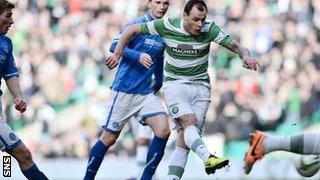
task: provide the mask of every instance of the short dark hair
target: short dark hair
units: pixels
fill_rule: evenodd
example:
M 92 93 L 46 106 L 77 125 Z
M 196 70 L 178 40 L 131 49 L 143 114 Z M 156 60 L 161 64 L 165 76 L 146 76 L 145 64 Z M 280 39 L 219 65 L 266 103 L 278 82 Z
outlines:
M 16 6 L 12 3 L 6 0 L 0 0 L 0 14 L 1 14 L 7 9 L 14 9 L 15 7 Z
M 184 8 L 184 12 L 188 15 L 189 15 L 191 10 L 195 5 L 200 12 L 205 11 L 207 12 L 208 11 L 206 3 L 202 0 L 191 0 L 187 1 L 187 2 Z

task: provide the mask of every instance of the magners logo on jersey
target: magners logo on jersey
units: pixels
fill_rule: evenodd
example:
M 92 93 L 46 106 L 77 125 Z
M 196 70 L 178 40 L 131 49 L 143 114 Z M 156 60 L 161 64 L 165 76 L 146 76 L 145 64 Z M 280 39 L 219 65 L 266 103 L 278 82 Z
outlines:
M 191 55 L 195 55 L 199 54 L 199 49 L 193 49 L 193 46 L 191 45 L 178 45 L 178 47 L 172 47 L 172 51 L 175 53 L 186 54 Z

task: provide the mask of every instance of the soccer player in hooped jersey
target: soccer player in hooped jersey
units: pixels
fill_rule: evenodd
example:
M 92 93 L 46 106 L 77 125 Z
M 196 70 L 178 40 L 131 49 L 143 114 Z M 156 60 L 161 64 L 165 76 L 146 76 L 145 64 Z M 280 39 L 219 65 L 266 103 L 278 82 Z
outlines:
M 190 149 L 196 153 L 203 161 L 205 166 L 205 170 L 207 174 L 213 174 L 215 170 L 224 167 L 228 165 L 229 160 L 225 158 L 215 156 L 208 150 L 201 137 L 202 130 L 206 114 L 210 103 L 211 95 L 210 91 L 211 89 L 208 71 L 208 56 L 210 48 L 210 43 L 213 41 L 239 55 L 243 62 L 243 66 L 251 70 L 258 70 L 259 64 L 257 60 L 251 57 L 249 51 L 243 47 L 229 35 L 224 32 L 212 21 L 206 21 L 207 9 L 206 3 L 202 0 L 189 0 L 185 5 L 182 18 L 170 18 L 157 20 L 136 25 L 129 27 L 123 32 L 115 52 L 106 60 L 108 68 L 113 68 L 117 66 L 121 55 L 126 45 L 133 36 L 141 34 L 151 34 L 161 36 L 165 44 L 165 50 L 164 54 L 165 64 L 164 70 L 165 80 L 163 90 L 166 102 L 172 116 L 174 117 L 178 134 L 176 148 L 173 154 L 169 167 L 168 179 L 179 179 L 182 177 L 187 160 L 188 153 Z M 141 64 L 148 68 L 154 63 L 151 58 L 142 60 Z
M 150 144 L 146 160 L 146 164 L 142 174 L 141 179 L 150 180 L 154 173 L 164 154 L 164 150 L 170 133 L 169 125 L 166 113 L 155 93 L 162 87 L 163 77 L 163 57 L 164 45 L 163 41 L 159 36 L 153 35 L 139 35 L 131 39 L 130 43 L 123 53 L 121 61 L 111 88 L 111 101 L 108 107 L 106 119 L 106 123 L 103 127 L 103 133 L 100 138 L 91 149 L 85 176 L 84 180 L 94 179 L 95 176 L 109 147 L 113 145 L 118 137 L 123 127 L 131 117 L 135 117 L 141 124 L 150 126 L 154 134 L 154 136 Z M 149 10 L 145 15 L 129 24 L 130 25 L 143 22 L 147 22 L 156 19 L 162 18 L 167 11 L 169 4 L 169 0 L 148 0 L 147 3 Z M 138 62 L 143 62 L 147 59 L 153 60 L 154 64 L 147 67 Z M 121 34 L 113 40 L 110 51 L 113 51 L 117 43 L 118 39 Z M 155 75 L 155 82 L 152 86 L 152 75 Z
M 11 40 L 5 35 L 8 31 L 11 26 L 14 22 L 12 18 L 12 10 L 15 6 L 11 3 L 6 0 L 0 0 L 0 69 L 1 77 L 5 80 L 6 84 L 14 99 L 13 102 L 15 105 L 15 109 L 21 113 L 25 112 L 26 108 L 26 104 L 22 96 L 20 87 L 18 79 L 18 71 L 15 65 L 12 50 L 13 49 Z M 31 154 L 29 150 L 16 135 L 8 125 L 7 125 L 3 116 L 2 107 L 2 103 L 0 99 L 0 147 L 1 151 L 5 151 L 14 157 L 18 162 L 21 170 L 23 174 L 27 179 L 32 180 L 44 180 L 48 178 L 38 169 L 36 165 L 33 161 Z M 0 97 L 3 93 L 0 89 Z

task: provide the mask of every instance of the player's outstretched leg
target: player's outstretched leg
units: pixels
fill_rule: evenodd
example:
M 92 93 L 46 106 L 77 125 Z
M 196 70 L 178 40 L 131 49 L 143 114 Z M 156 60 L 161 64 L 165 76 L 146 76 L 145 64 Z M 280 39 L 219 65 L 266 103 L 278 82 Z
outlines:
M 91 149 L 89 155 L 89 157 L 86 171 L 85 175 L 84 180 L 93 180 L 100 166 L 109 147 L 113 145 L 115 142 L 119 134 L 110 133 L 105 131 L 104 131 L 100 138 L 94 145 Z
M 45 180 L 49 179 L 44 175 L 44 173 L 39 170 L 37 166 L 33 161 L 32 156 L 28 148 L 22 143 L 16 147 L 8 151 L 8 153 L 14 157 L 18 162 L 21 170 L 24 176 L 29 180 Z
M 299 154 L 310 155 L 310 154 L 319 155 L 320 153 L 320 134 L 310 133 L 305 133 L 303 134 L 291 136 L 275 136 L 267 135 L 266 139 L 263 141 L 263 145 L 265 149 L 266 153 L 268 153 L 272 151 L 276 151 L 280 150 L 287 151 Z
M 311 154 L 320 155 L 320 134 L 303 134 L 292 136 L 272 136 L 260 131 L 256 131 L 251 134 L 249 140 L 250 146 L 248 150 L 245 155 L 245 173 L 249 174 L 255 162 L 259 159 L 263 158 L 264 155 L 269 152 L 282 150 L 299 154 L 304 154 L 306 155 Z
M 162 115 L 156 115 L 158 116 L 150 117 L 146 122 L 151 128 L 153 130 L 154 134 L 154 138 L 153 138 L 148 151 L 146 164 L 143 172 L 141 178 L 141 180 L 151 180 L 156 170 L 156 169 L 160 162 L 164 154 L 164 152 L 168 138 L 170 134 L 169 124 L 166 118 L 166 116 Z
M 245 162 L 245 167 L 244 167 L 246 175 L 247 174 L 249 174 L 252 168 L 252 167 L 257 160 L 263 158 L 265 154 L 265 151 L 263 145 L 263 141 L 266 137 L 266 134 L 263 132 L 259 131 L 255 131 L 255 132 L 250 134 L 249 143 L 250 144 L 249 148 L 245 154 L 244 160 Z
M 194 152 L 204 161 L 205 165 L 205 170 L 207 174 L 211 174 L 215 173 L 216 170 L 224 167 L 228 165 L 229 164 L 229 160 L 225 158 L 212 155 L 208 150 L 206 146 L 200 136 L 197 127 L 194 125 L 190 125 L 184 128 L 184 140 L 187 146 Z

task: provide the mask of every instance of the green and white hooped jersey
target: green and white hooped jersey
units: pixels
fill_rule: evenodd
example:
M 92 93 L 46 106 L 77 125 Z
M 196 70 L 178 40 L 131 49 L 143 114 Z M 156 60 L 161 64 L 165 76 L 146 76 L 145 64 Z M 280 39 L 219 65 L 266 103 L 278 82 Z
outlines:
M 208 67 L 208 63 L 210 44 L 213 41 L 223 46 L 227 45 L 232 41 L 232 37 L 222 31 L 220 27 L 216 25 L 213 21 L 205 22 L 205 26 L 203 27 L 202 32 L 199 36 L 193 36 L 183 28 L 183 20 L 180 18 L 169 18 L 165 19 L 161 19 L 141 24 L 141 30 L 143 34 L 147 34 L 158 35 L 162 37 L 165 43 L 165 49 L 164 56 L 165 64 L 164 69 L 165 81 L 173 81 L 177 80 L 183 82 L 205 82 L 205 84 L 210 86 L 210 79 L 207 71 Z

